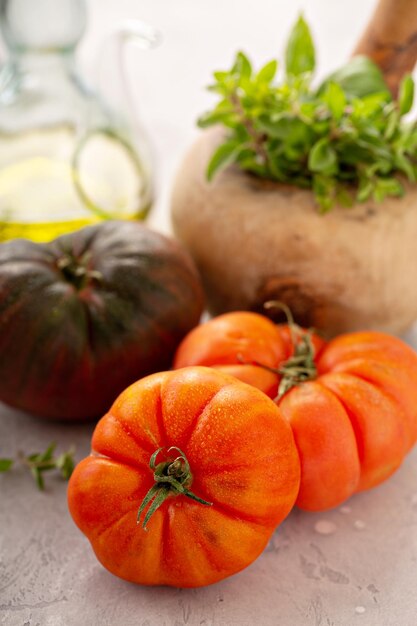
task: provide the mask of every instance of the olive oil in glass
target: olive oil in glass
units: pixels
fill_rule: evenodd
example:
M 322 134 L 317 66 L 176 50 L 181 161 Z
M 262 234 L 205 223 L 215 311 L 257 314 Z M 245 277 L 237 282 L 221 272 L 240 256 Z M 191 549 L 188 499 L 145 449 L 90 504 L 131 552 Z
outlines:
M 145 139 L 134 134 L 127 118 L 112 109 L 80 80 L 75 64 L 75 48 L 85 29 L 87 11 L 83 0 L 0 0 L 0 28 L 8 50 L 8 60 L 0 71 L 0 242 L 21 236 L 36 241 L 48 241 L 59 235 L 105 219 L 144 219 L 152 204 L 152 186 L 148 152 Z M 143 25 L 133 34 L 151 47 L 157 39 L 149 26 Z M 120 62 L 117 70 L 124 72 Z

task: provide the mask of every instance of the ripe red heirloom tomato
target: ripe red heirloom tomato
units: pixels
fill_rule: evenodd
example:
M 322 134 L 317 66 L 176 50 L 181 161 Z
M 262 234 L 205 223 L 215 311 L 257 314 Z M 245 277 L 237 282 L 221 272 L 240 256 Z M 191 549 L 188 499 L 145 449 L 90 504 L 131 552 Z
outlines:
M 183 587 L 194 587 L 211 584 L 246 567 L 261 553 L 275 528 L 291 510 L 299 489 L 299 461 L 291 430 L 274 403 L 258 390 L 232 377 L 203 366 L 151 375 L 134 384 L 122 393 L 96 427 L 92 441 L 92 453 L 76 467 L 70 481 L 68 495 L 70 511 L 75 522 L 90 541 L 99 560 L 108 570 L 126 580 L 149 585 L 162 584 Z
M 417 356 L 411 348 L 397 338 L 378 332 L 357 332 L 339 336 L 327 344 L 314 334 L 292 325 L 276 325 L 256 313 L 236 312 L 220 316 L 191 331 L 179 346 L 173 367 L 202 364 L 227 371 L 259 388 L 275 400 L 292 428 L 301 462 L 301 483 L 296 505 L 307 510 L 324 510 L 336 506 L 356 492 L 373 487 L 389 477 L 398 467 L 417 439 Z

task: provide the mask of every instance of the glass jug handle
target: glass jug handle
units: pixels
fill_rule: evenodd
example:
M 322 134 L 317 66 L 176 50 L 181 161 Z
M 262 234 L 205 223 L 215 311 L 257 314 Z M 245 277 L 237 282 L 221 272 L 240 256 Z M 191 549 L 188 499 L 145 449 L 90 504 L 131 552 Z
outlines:
M 131 45 L 146 50 L 158 47 L 162 41 L 162 35 L 158 30 L 149 24 L 137 19 L 130 19 L 122 22 L 103 41 L 98 67 L 99 86 L 100 92 L 105 94 L 104 101 L 109 103 L 115 111 L 123 111 L 127 113 L 136 135 L 135 139 L 145 157 L 151 157 L 147 153 L 149 149 L 149 144 L 146 139 L 146 132 L 140 121 L 136 99 L 132 94 L 131 81 L 128 75 L 126 60 L 126 49 Z M 110 76 L 109 81 L 109 67 L 113 67 Z M 110 53 L 114 57 L 109 60 Z

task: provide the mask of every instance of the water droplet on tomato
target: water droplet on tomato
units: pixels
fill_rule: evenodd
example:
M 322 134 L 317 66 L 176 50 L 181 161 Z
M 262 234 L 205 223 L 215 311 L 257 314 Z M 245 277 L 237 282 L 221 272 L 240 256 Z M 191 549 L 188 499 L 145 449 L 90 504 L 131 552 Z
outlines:
M 315 524 L 314 528 L 317 533 L 324 535 L 328 535 L 332 534 L 336 531 L 337 527 L 333 522 L 326 520 L 320 520 L 315 523 Z

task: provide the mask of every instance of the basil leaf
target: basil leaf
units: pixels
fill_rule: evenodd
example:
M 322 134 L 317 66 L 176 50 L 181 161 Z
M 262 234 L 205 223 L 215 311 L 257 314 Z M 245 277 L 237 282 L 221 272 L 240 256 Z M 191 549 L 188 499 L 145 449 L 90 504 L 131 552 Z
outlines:
M 244 78 L 249 78 L 252 73 L 252 67 L 250 62 L 246 55 L 242 52 L 238 52 L 237 54 L 235 63 L 232 69 L 232 73 L 234 73 Z
M 345 208 L 349 208 L 353 205 L 353 201 L 354 201 L 351 194 L 348 190 L 342 187 L 337 189 L 336 195 L 336 199 L 339 205 Z
M 390 177 L 386 178 L 379 178 L 377 184 L 380 189 L 383 190 L 386 196 L 402 196 L 404 193 L 404 189 L 401 183 L 397 179 Z
M 232 163 L 237 157 L 241 148 L 233 139 L 222 144 L 221 144 L 212 156 L 207 167 L 206 175 L 208 180 L 211 181 L 216 173 L 221 169 Z
M 400 85 L 399 94 L 399 111 L 401 116 L 407 114 L 411 109 L 413 104 L 414 96 L 414 83 L 413 79 L 410 75 L 406 75 L 403 79 Z
M 334 180 L 328 177 L 321 175 L 315 175 L 313 181 L 313 187 L 319 207 L 321 213 L 325 213 L 329 211 L 333 204 L 333 199 L 335 188 L 335 184 Z
M 197 123 L 200 128 L 206 128 L 215 124 L 223 123 L 225 126 L 232 122 L 233 111 L 231 110 L 227 112 L 225 111 L 219 111 L 215 110 L 217 111 L 207 113 L 203 115 L 198 119 Z
M 272 60 L 263 66 L 257 75 L 257 80 L 258 84 L 269 84 L 274 78 L 276 74 L 277 70 L 278 64 L 276 60 Z
M 337 162 L 336 154 L 334 150 L 331 146 L 327 138 L 322 138 L 314 144 L 310 152 L 308 163 L 310 168 L 313 172 L 324 173 L 329 173 L 333 172 Z
M 388 115 L 387 122 L 384 134 L 385 139 L 389 140 L 393 138 L 398 128 L 398 126 L 400 115 L 399 111 L 394 110 Z
M 364 202 L 370 198 L 372 194 L 374 188 L 374 184 L 372 180 L 364 179 L 360 181 L 358 190 L 356 198 L 358 202 Z
M 322 98 L 323 102 L 325 102 L 329 109 L 333 117 L 336 121 L 340 120 L 344 112 L 347 103 L 345 94 L 341 86 L 334 82 L 330 81 L 327 85 Z
M 292 30 L 288 41 L 285 54 L 286 70 L 287 76 L 298 76 L 307 73 L 312 73 L 315 68 L 315 49 L 309 27 L 301 15 Z
M 373 61 L 366 57 L 362 56 L 355 56 L 348 63 L 334 72 L 324 81 L 319 90 L 320 93 L 324 90 L 329 82 L 337 83 L 343 90 L 346 94 L 360 98 L 368 95 L 377 93 L 382 94 L 387 101 L 391 101 L 391 96 L 380 69 Z
M 394 163 L 397 168 L 404 173 L 411 182 L 415 182 L 416 178 L 415 171 L 409 159 L 401 152 L 397 152 L 394 159 Z
M 289 146 L 298 143 L 303 143 L 309 140 L 311 132 L 311 129 L 303 121 L 296 117 L 287 114 L 283 114 L 273 119 L 265 115 L 261 115 L 257 121 L 257 125 L 261 130 L 266 132 L 271 137 L 279 139 L 288 143 Z

